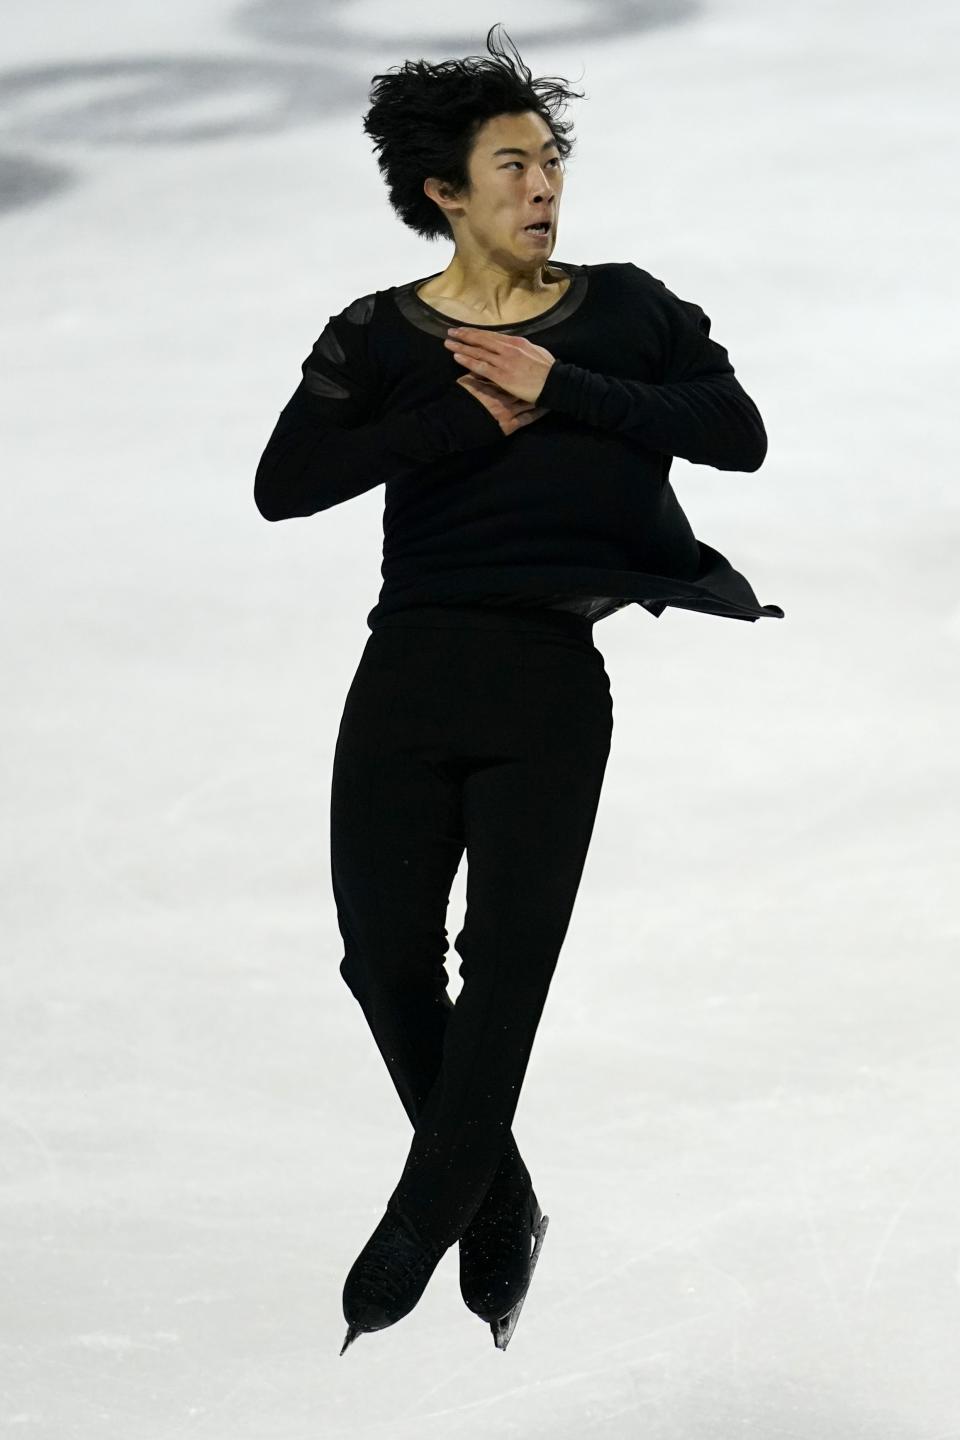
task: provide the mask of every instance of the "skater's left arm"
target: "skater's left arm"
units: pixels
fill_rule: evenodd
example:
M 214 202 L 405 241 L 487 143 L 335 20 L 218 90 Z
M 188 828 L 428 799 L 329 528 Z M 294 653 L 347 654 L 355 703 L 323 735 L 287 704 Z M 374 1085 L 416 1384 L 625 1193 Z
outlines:
M 760 411 L 738 380 L 726 349 L 710 337 L 710 319 L 698 304 L 679 299 L 658 280 L 650 293 L 661 346 L 662 383 L 650 383 L 609 375 L 554 359 L 536 403 L 598 428 L 630 434 L 651 449 L 723 470 L 756 471 L 767 453 L 767 437 Z

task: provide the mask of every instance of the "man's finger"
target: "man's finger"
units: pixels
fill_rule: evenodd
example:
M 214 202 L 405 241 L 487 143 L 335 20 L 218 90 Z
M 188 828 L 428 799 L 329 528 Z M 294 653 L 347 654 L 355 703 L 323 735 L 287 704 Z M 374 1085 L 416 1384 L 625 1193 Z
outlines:
M 492 348 L 496 348 L 509 341 L 511 337 L 499 335 L 495 332 L 491 332 L 470 327 L 453 327 L 446 332 L 446 338 L 458 343 L 463 342 L 469 344 L 486 345 Z
M 475 358 L 482 358 L 502 360 L 516 348 L 507 343 L 509 337 L 494 335 L 486 335 L 482 332 L 470 331 L 465 334 L 449 335 L 444 339 L 444 345 L 448 353 L 453 354 L 459 352 Z

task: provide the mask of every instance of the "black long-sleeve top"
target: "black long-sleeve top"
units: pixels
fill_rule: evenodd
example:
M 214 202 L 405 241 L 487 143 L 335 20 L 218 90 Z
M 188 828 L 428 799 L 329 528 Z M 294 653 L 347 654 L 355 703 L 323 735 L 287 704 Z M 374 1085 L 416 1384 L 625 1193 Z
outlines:
M 736 377 L 726 349 L 710 337 L 710 319 L 698 305 L 678 298 L 657 278 L 631 263 L 553 264 L 573 278 L 558 303 L 529 321 L 474 327 L 530 337 L 556 357 L 536 404 L 550 412 L 507 436 L 481 402 L 455 381 L 468 371 L 442 342 L 452 321 L 416 294 L 424 278 L 360 297 L 330 319 L 301 366 L 302 379 L 280 414 L 255 472 L 254 503 L 268 521 L 309 516 L 384 484 L 382 590 L 366 621 L 371 629 L 390 611 L 421 603 L 529 603 L 575 609 L 596 619 L 635 602 L 657 618 L 668 605 L 747 620 L 785 615 L 780 606 L 760 604 L 749 583 L 721 554 L 696 538 L 668 480 L 673 456 L 721 470 L 756 471 L 767 453 L 767 437 L 759 411 Z

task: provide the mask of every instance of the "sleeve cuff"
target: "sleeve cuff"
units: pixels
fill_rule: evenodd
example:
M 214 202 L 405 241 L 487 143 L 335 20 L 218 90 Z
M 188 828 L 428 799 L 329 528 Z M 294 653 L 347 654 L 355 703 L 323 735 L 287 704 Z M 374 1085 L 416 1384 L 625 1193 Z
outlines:
M 581 388 L 578 377 L 583 375 L 582 368 L 571 363 L 555 360 L 548 372 L 546 380 L 535 403 L 546 408 L 571 415 L 576 416 Z

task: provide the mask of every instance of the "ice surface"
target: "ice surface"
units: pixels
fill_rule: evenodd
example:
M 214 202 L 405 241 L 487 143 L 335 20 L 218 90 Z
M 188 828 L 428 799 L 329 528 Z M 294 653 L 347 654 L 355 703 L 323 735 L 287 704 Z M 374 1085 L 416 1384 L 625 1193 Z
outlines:
M 0 1434 L 54 1440 L 432 1440 L 519 1435 L 526 1440 L 955 1440 L 960 1434 L 957 703 L 957 10 L 946 3 L 508 5 L 486 14 L 432 6 L 171 3 L 151 6 L 37 0 L 6 15 L 0 90 L 3 311 L 3 1005 L 0 1011 Z M 556 259 L 634 261 L 704 307 L 768 425 L 769 457 L 755 475 L 675 463 L 673 478 L 693 524 L 788 618 L 751 625 L 670 610 L 657 623 L 632 606 L 596 628 L 616 698 L 613 750 L 582 887 L 526 1078 L 515 1131 L 551 1223 L 550 1242 L 507 1353 L 460 1301 L 452 1249 L 413 1315 L 340 1356 L 342 1279 L 381 1215 L 409 1147 L 409 1124 L 337 964 L 342 953 L 328 881 L 327 802 L 336 727 L 379 585 L 380 492 L 308 520 L 268 526 L 253 507 L 253 468 L 315 336 L 352 297 L 443 268 L 450 247 L 427 247 L 393 217 L 361 121 L 370 76 L 410 57 L 476 53 L 500 19 L 537 75 L 562 75 L 589 95 L 572 106 L 579 146 L 567 174 Z M 447 928 L 463 914 L 461 869 Z

